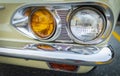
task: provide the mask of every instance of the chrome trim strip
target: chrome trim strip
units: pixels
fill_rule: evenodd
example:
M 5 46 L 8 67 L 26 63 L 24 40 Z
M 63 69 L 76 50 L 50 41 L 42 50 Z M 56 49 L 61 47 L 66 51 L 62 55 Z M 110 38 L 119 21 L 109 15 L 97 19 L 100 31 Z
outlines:
M 76 65 L 95 65 L 93 66 L 97 65 L 106 64 L 110 63 L 113 59 L 114 54 L 112 50 L 108 47 L 105 47 L 100 50 L 102 51 L 97 52 L 99 53 L 87 55 L 76 53 L 72 53 L 68 51 L 67 52 L 65 51 L 50 51 L 38 50 L 22 49 L 14 49 L 4 48 L 0 48 L 0 55 L 3 56 L 15 57 L 20 58 L 30 59 L 41 60 L 51 62 L 55 62 L 64 63 Z

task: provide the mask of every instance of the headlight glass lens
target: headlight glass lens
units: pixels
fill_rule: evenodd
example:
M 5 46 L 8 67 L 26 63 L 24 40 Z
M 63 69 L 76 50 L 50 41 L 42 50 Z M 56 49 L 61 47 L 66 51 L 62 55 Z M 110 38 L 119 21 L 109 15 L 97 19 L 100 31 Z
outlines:
M 50 38 L 53 34 L 55 31 L 55 26 L 56 28 L 54 18 L 52 14 L 46 9 L 38 9 L 36 10 L 32 13 L 30 20 L 31 18 L 31 28 L 32 30 L 35 34 L 36 35 L 42 39 Z
M 73 12 L 70 19 L 70 26 L 69 24 L 70 28 L 72 34 L 75 38 L 81 40 L 79 41 L 83 41 L 85 42 L 93 40 L 97 38 L 102 32 L 105 24 L 104 23 L 104 19 L 105 21 L 103 14 L 98 11 L 94 9 L 84 8 L 80 9 L 79 9 Z

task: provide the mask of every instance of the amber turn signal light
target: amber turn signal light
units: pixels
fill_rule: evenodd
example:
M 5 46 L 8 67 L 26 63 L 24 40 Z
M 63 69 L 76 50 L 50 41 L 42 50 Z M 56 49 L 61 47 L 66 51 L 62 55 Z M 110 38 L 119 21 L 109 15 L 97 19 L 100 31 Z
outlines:
M 76 71 L 78 67 L 79 66 L 65 64 L 52 63 L 49 63 L 50 67 L 53 69 L 57 70 L 70 71 Z
M 44 39 L 48 39 L 49 38 L 54 34 L 56 26 L 55 25 L 55 21 L 53 15 L 52 16 L 51 12 L 44 8 L 39 9 L 35 10 L 34 10 L 31 15 L 30 21 L 32 22 L 30 22 L 31 28 L 34 34 L 38 36 L 39 38 Z
M 49 45 L 43 44 L 39 44 L 38 43 L 37 48 L 40 49 L 48 51 L 54 51 L 57 50 L 53 47 Z

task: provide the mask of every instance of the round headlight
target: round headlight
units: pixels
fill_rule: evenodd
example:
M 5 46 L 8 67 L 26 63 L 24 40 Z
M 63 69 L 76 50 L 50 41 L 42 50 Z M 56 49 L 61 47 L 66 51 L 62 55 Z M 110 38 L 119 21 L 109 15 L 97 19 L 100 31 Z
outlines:
M 37 9 L 34 11 L 33 11 L 31 16 L 30 21 L 31 28 L 34 34 L 41 39 L 48 39 L 49 38 L 54 34 L 56 26 L 55 21 L 53 16 L 48 10 L 43 8 L 44 9 L 40 8 L 42 9 Z
M 102 33 L 104 28 L 105 28 L 105 19 L 102 13 L 97 10 L 93 8 L 83 7 L 84 8 L 80 8 L 75 10 L 70 14 L 69 23 L 68 27 L 73 38 L 78 41 L 83 42 L 87 42 L 92 41 L 96 39 L 100 36 L 101 36 Z

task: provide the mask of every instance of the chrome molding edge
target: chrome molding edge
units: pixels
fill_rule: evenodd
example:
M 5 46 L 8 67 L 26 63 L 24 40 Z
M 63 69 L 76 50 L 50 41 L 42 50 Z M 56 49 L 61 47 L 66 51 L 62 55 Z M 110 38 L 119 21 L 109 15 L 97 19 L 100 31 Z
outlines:
M 20 12 L 21 14 L 21 11 L 19 11 L 29 7 L 43 7 L 43 6 L 50 10 L 54 17 L 55 17 L 57 24 L 58 28 L 57 26 L 57 33 L 54 34 L 54 36 L 47 40 L 40 40 L 43 41 L 57 41 L 56 38 L 59 37 L 59 36 L 61 32 L 61 24 L 62 26 L 60 18 L 56 12 L 57 10 L 61 9 L 65 9 L 70 10 L 70 14 L 69 12 L 68 15 L 66 18 L 66 22 L 69 23 L 69 19 L 68 19 L 70 15 L 71 11 L 72 11 L 77 8 L 82 6 L 82 7 L 86 6 L 85 7 L 87 6 L 97 9 L 104 14 L 105 18 L 106 18 L 106 22 L 107 22 L 105 30 L 103 34 L 98 38 L 94 40 L 86 42 L 82 42 L 76 39 L 70 34 L 69 33 L 67 26 L 66 27 L 66 28 L 68 32 L 68 34 L 72 40 L 74 40 L 76 43 L 89 45 L 94 44 L 98 44 L 104 41 L 108 38 L 109 38 L 110 34 L 112 31 L 114 22 L 114 18 L 112 10 L 109 7 L 109 6 L 103 3 L 97 2 L 75 2 L 71 3 L 57 3 L 51 4 L 53 3 L 43 4 L 36 3 L 32 4 L 27 4 L 19 7 L 14 13 L 11 19 L 11 25 L 14 27 L 23 34 L 27 36 L 28 37 L 39 40 L 41 39 L 39 39 L 34 36 L 26 25 L 25 26 L 21 26 L 22 24 L 26 24 L 28 22 L 28 18 L 24 18 L 23 20 L 25 21 L 20 20 L 20 21 L 14 23 L 13 21 L 14 17 L 14 14 L 15 16 L 16 12 Z M 64 42 L 64 40 L 63 40 L 60 42 Z M 28 28 L 25 28 L 26 27 Z
M 88 55 L 77 53 L 66 51 L 68 52 L 64 51 L 46 51 L 39 49 L 40 50 L 28 49 L 12 49 L 4 48 L 0 48 L 0 55 L 3 56 L 13 57 L 18 58 L 31 59 L 36 60 L 40 60 L 50 62 L 55 62 L 64 63 L 76 65 L 86 65 L 88 66 L 95 65 L 93 66 L 98 65 L 107 64 L 111 62 L 113 59 L 114 55 L 113 50 L 109 47 L 105 47 L 103 48 L 97 53 Z

